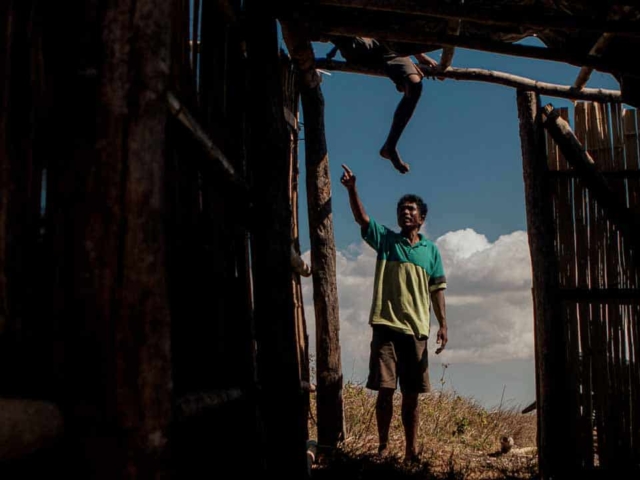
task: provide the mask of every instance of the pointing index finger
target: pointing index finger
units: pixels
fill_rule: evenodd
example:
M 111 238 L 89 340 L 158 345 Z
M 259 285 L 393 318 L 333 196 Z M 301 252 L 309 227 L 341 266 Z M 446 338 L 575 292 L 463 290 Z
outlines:
M 350 169 L 344 164 L 341 165 L 345 172 L 346 173 L 349 175 L 353 175 Z

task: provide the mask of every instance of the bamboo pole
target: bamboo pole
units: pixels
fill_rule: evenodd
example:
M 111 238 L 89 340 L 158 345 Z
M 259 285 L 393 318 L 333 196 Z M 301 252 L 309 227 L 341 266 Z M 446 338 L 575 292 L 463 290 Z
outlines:
M 537 386 L 539 468 L 543 479 L 553 478 L 562 472 L 564 459 L 563 439 L 571 436 L 569 430 L 572 422 L 568 422 L 569 414 L 566 403 L 567 395 L 565 384 L 566 367 L 565 350 L 565 331 L 558 296 L 558 262 L 554 245 L 555 230 L 553 224 L 553 216 L 551 192 L 545 176 L 548 169 L 542 127 L 539 122 L 539 100 L 534 93 L 518 90 L 517 96 L 523 164 L 527 218 L 527 229 L 532 260 L 535 321 L 536 372 Z
M 607 182 L 598 171 L 592 158 L 584 149 L 565 120 L 560 117 L 551 104 L 545 106 L 541 114 L 543 124 L 571 165 L 583 175 L 586 184 L 599 203 L 606 209 L 617 224 L 618 228 L 626 234 L 632 245 L 640 245 L 640 230 L 637 218 L 626 206 L 617 201 L 617 197 Z
M 596 56 L 600 56 L 604 51 L 609 44 L 614 35 L 608 33 L 604 33 L 598 40 L 591 50 L 590 49 L 589 55 Z M 574 83 L 573 87 L 579 90 L 583 89 L 588 81 L 593 71 L 593 67 L 588 67 L 584 66 L 586 67 L 582 67 Z
M 460 68 L 450 67 L 445 70 L 429 67 L 422 65 L 416 65 L 428 76 L 434 76 L 459 80 L 477 81 L 502 85 L 520 89 L 530 90 L 543 95 L 576 100 L 588 100 L 602 102 L 622 103 L 621 91 L 602 89 L 587 89 L 578 90 L 573 87 L 547 83 L 498 71 L 472 68 Z M 321 69 L 378 76 L 386 76 L 383 70 L 372 67 L 337 61 L 321 59 L 316 59 L 316 66 Z
M 517 28 L 526 27 L 545 29 L 558 29 L 566 31 L 595 32 L 609 32 L 624 33 L 635 35 L 640 31 L 640 26 L 638 20 L 611 19 L 541 10 L 540 8 L 499 3 L 492 7 L 489 1 L 487 6 L 481 6 L 450 4 L 442 2 L 420 2 L 413 0 L 315 0 L 316 5 L 359 9 L 449 19 L 459 19 L 465 21 L 489 25 L 498 25 Z

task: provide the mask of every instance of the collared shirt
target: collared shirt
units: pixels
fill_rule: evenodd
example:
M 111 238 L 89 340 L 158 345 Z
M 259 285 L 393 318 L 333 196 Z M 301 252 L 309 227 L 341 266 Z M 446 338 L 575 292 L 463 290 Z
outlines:
M 401 332 L 414 335 L 418 338 L 429 336 L 430 322 L 430 293 L 447 287 L 446 280 L 439 250 L 433 242 L 419 234 L 419 241 L 413 245 L 399 233 L 393 231 L 370 218 L 369 226 L 362 228 L 362 237 L 377 253 L 377 257 L 372 304 L 369 323 L 373 325 L 384 325 Z

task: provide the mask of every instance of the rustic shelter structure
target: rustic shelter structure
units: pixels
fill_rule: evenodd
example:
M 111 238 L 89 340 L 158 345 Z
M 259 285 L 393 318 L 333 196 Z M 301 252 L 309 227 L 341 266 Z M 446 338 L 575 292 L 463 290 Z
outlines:
M 640 105 L 640 67 L 627 56 L 640 46 L 640 9 L 619 1 L 539 0 L 490 1 L 344 0 L 273 1 L 249 0 L 71 0 L 61 4 L 38 0 L 10 0 L 0 3 L 0 429 L 0 475 L 25 477 L 56 473 L 72 478 L 193 478 L 233 469 L 236 476 L 272 473 L 288 478 L 308 477 L 306 450 L 310 382 L 307 337 L 298 276 L 310 272 L 298 254 L 298 103 L 305 116 L 306 180 L 316 323 L 318 443 L 335 446 L 343 436 L 338 312 L 329 169 L 318 66 L 380 75 L 363 67 L 315 59 L 311 43 L 331 35 L 359 35 L 415 45 L 424 52 L 443 47 L 441 67 L 424 72 L 448 78 L 498 82 L 517 88 L 530 244 L 533 259 L 540 467 L 543 478 L 636 472 L 640 464 L 640 338 L 638 124 L 635 112 L 619 104 Z M 456 46 L 573 64 L 582 67 L 574 86 L 549 85 L 503 73 L 451 67 Z M 564 113 L 539 104 L 537 92 L 588 101 L 577 106 L 573 134 Z M 620 83 L 620 93 L 586 88 L 592 69 L 612 73 Z M 547 48 L 513 43 L 535 34 Z M 278 22 L 282 27 L 290 58 L 278 49 Z

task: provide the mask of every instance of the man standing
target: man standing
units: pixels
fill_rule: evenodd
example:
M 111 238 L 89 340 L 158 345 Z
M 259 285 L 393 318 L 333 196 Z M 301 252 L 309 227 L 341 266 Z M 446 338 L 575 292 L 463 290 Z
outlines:
M 418 232 L 426 220 L 427 206 L 417 195 L 404 195 L 397 204 L 397 219 L 401 232 L 397 233 L 378 223 L 367 215 L 356 190 L 356 177 L 346 165 L 342 165 L 344 172 L 340 180 L 348 191 L 351 210 L 357 223 L 361 226 L 363 238 L 377 253 L 373 298 L 369 322 L 373 331 L 367 388 L 378 391 L 376 406 L 376 416 L 379 439 L 379 453 L 384 454 L 388 447 L 389 432 L 393 411 L 392 399 L 399 380 L 402 396 L 401 414 L 406 440 L 405 461 L 414 461 L 418 459 L 417 444 L 417 433 L 419 423 L 418 394 L 430 391 L 428 365 L 427 340 L 429 335 L 431 302 L 439 324 L 436 355 L 444 349 L 448 341 L 444 293 L 446 282 L 441 257 L 436 245 Z
M 338 49 L 347 62 L 382 68 L 390 79 L 395 83 L 396 89 L 404 95 L 396 108 L 391 126 L 386 140 L 380 150 L 380 154 L 383 158 L 388 159 L 399 172 L 404 174 L 409 171 L 409 165 L 402 160 L 397 150 L 397 144 L 403 132 L 414 112 L 421 95 L 423 74 L 411 60 L 409 56 L 414 56 L 419 63 L 431 67 L 437 67 L 437 62 L 421 52 L 412 52 L 411 48 L 397 44 L 392 48 L 386 43 L 371 38 L 361 37 L 336 37 L 331 37 L 331 42 L 335 45 L 335 49 L 329 53 L 328 58 L 332 57 Z

